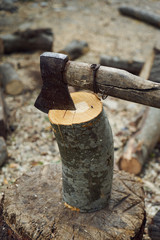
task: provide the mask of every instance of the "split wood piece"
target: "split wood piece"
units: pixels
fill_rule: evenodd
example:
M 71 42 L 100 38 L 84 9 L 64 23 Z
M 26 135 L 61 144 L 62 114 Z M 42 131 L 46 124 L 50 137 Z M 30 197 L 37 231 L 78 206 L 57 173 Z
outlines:
M 130 101 L 150 106 L 160 108 L 160 83 L 154 83 L 150 81 L 146 81 L 146 80 L 140 77 L 134 75 L 124 70 L 113 68 L 101 66 L 96 73 L 96 79 L 97 91 L 102 94 L 111 96 Z M 84 89 L 93 91 L 93 71 L 91 68 L 91 64 L 84 63 L 72 61 L 68 61 L 65 68 L 64 75 L 64 81 L 70 85 L 74 87 L 79 87 L 80 89 Z
M 0 88 L 0 136 L 4 137 L 6 140 L 7 134 L 7 130 L 8 126 L 7 121 L 7 114 L 6 105 L 4 101 L 4 98 L 2 90 Z
M 92 212 L 104 208 L 108 203 L 110 196 L 112 183 L 114 154 L 112 131 L 105 113 L 101 102 L 95 94 L 84 92 L 76 92 L 71 94 L 71 96 L 75 105 L 76 109 L 75 111 L 57 110 L 49 110 L 49 119 L 53 128 L 59 148 L 62 160 L 63 198 L 65 202 L 73 207 L 78 208 L 80 212 Z
M 100 57 L 100 63 L 101 65 L 110 67 L 122 69 L 127 71 L 136 75 L 140 75 L 139 74 L 143 66 L 144 62 L 141 61 L 131 60 L 120 59 L 120 58 L 116 56 L 112 56 L 102 55 Z
M 0 82 L 4 88 L 5 92 L 8 94 L 12 95 L 16 95 L 21 94 L 24 88 L 23 83 L 21 82 L 17 73 L 11 64 L 7 63 L 4 63 L 0 65 Z
M 120 13 L 127 16 L 132 17 L 134 18 L 142 21 L 152 25 L 158 28 L 160 28 L 160 15 L 150 11 L 146 10 L 143 9 L 138 7 L 126 5 L 122 5 L 124 6 L 120 6 L 119 9 Z
M 141 181 L 128 173 L 115 171 L 114 173 L 111 198 L 108 207 L 92 213 L 81 213 L 65 207 L 62 197 L 62 184 L 61 177 L 62 173 L 60 164 L 51 164 L 32 168 L 28 173 L 24 174 L 5 190 L 1 204 L 3 212 L 1 217 L 0 228 L 0 237 L 3 236 L 2 240 L 9 239 L 6 237 L 10 234 L 13 240 L 45 240 L 68 240 L 72 239 L 87 240 L 91 240 L 95 239 L 102 240 L 104 239 L 109 240 L 141 240 L 143 234 L 145 222 L 145 217 L 144 194 Z M 12 235 L 16 233 L 18 237 Z
M 140 174 L 141 171 L 144 165 L 149 158 L 149 156 L 152 151 L 160 138 L 160 110 L 155 108 L 150 108 L 146 107 L 145 112 L 141 120 L 139 130 L 130 138 L 125 147 L 122 156 L 119 158 L 118 163 L 120 169 L 132 173 L 136 174 Z M 151 78 L 152 66 L 154 66 L 157 64 L 157 60 L 155 51 L 152 51 L 141 72 L 140 76 L 147 79 Z M 158 66 L 154 71 L 154 76 L 158 77 L 159 75 L 160 77 L 160 64 L 158 70 Z
M 153 222 L 149 225 L 148 229 L 149 235 L 151 239 L 152 240 L 159 240 L 160 238 L 160 209 L 153 218 L 152 221 Z
M 4 138 L 0 136 L 0 166 L 2 166 L 6 161 L 8 157 L 7 147 L 5 142 Z
M 38 50 L 47 51 L 52 51 L 53 39 L 53 34 L 51 29 L 47 28 L 45 29 L 39 29 L 31 30 L 33 29 L 28 29 L 24 31 L 19 31 L 12 33 L 14 34 L 9 34 L 1 36 L 0 35 L 0 39 L 2 39 L 4 48 L 4 53 L 9 54 L 9 53 L 20 52 L 34 51 Z
M 74 40 L 71 42 L 62 50 L 59 52 L 67 55 L 68 55 L 70 60 L 74 60 L 85 54 L 89 51 L 89 47 L 87 42 L 86 41 Z

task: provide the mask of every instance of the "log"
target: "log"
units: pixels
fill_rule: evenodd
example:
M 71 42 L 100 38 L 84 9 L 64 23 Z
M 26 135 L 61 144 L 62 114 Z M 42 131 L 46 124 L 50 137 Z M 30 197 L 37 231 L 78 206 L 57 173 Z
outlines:
M 0 167 L 5 163 L 8 157 L 7 148 L 4 138 L 0 136 Z
M 0 65 L 0 82 L 3 87 L 4 87 L 5 93 L 12 95 L 17 95 L 22 93 L 24 89 L 24 87 L 22 83 L 22 80 L 21 82 L 17 73 L 11 64 L 7 63 L 4 63 Z
M 160 138 L 160 110 L 155 108 L 145 108 L 145 113 L 142 118 L 141 123 L 141 125 L 137 132 L 130 138 L 125 147 L 122 156 L 119 158 L 118 163 L 120 169 L 129 172 L 129 173 L 140 174 L 141 171 L 146 162 L 149 158 L 149 156 L 152 151 Z M 143 69 L 140 75 L 148 80 L 148 76 L 151 80 L 152 78 L 152 66 L 155 66 L 157 63 L 156 52 L 152 51 L 148 59 L 145 64 Z M 160 64 L 158 69 L 158 67 L 157 67 L 155 72 L 155 67 L 154 70 L 154 77 L 158 77 L 160 74 Z
M 160 28 L 160 15 L 155 13 L 151 11 L 145 10 L 141 8 L 133 6 L 123 5 L 119 7 L 119 10 L 121 14 L 137 19 L 152 25 L 158 28 Z
M 57 140 L 62 160 L 62 165 L 63 173 L 62 171 L 63 187 L 63 197 L 65 202 L 73 207 L 77 208 L 81 212 L 92 212 L 104 208 L 108 203 L 110 196 L 112 183 L 113 169 L 113 156 L 114 152 L 112 132 L 106 115 L 103 109 L 102 104 L 95 94 L 84 92 L 77 92 L 70 94 L 76 106 L 76 111 L 56 110 L 49 110 L 49 118 Z
M 65 206 L 62 197 L 61 164 L 48 164 L 50 165 L 38 166 L 33 168 L 24 174 L 5 190 L 1 203 L 0 232 L 0 239 L 7 240 L 7 239 L 20 240 L 34 240 L 39 239 L 44 240 L 68 240 L 72 239 L 87 240 L 97 239 L 100 240 L 106 239 L 107 240 L 131 240 L 141 240 L 144 231 L 145 219 L 144 192 L 142 188 L 142 184 L 140 180 L 127 173 L 115 171 L 114 173 L 111 198 L 108 206 L 101 210 L 90 213 L 81 213 L 77 211 L 73 211 Z
M 152 240 L 159 240 L 160 238 L 160 209 L 153 218 L 151 223 L 149 224 L 148 228 L 148 232 L 151 239 Z
M 107 95 L 134 102 L 158 108 L 160 108 L 160 83 L 154 83 L 151 81 L 147 81 L 140 77 L 134 75 L 124 70 L 117 69 L 108 67 L 100 66 L 96 73 L 96 80 L 97 92 L 103 95 Z M 84 63 L 72 61 L 68 61 L 65 68 L 64 75 L 64 81 L 70 85 L 74 87 L 79 87 L 80 89 L 84 89 L 93 91 L 93 85 L 94 87 L 93 78 L 93 71 L 91 68 L 91 64 Z
M 45 29 L 39 29 L 31 30 L 33 29 L 28 29 L 24 31 L 19 31 L 12 33 L 14 34 L 9 34 L 1 36 L 0 37 L 1 40 L 3 41 L 4 51 L 5 54 L 8 54 L 16 52 L 27 52 L 39 50 L 44 51 L 52 51 L 53 38 L 53 34 L 51 29 L 47 28 Z
M 4 137 L 6 140 L 7 134 L 7 130 L 8 126 L 7 121 L 7 116 L 6 105 L 4 101 L 4 98 L 2 90 L 0 88 L 0 136 Z
M 70 60 L 74 60 L 85 54 L 89 51 L 89 47 L 87 42 L 86 41 L 74 40 L 70 42 L 65 48 L 60 51 L 60 53 L 62 53 L 68 55 Z
M 110 67 L 122 69 L 127 71 L 133 74 L 138 75 L 139 75 L 140 72 L 143 66 L 144 62 L 141 61 L 131 60 L 122 59 L 116 56 L 112 56 L 102 55 L 100 57 L 100 63 L 101 65 Z

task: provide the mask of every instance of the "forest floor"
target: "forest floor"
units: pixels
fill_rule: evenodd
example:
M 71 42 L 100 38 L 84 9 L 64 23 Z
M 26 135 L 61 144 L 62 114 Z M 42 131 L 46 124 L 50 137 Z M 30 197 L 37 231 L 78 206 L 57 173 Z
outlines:
M 54 34 L 53 52 L 58 52 L 73 40 L 85 40 L 89 45 L 89 52 L 83 56 L 76 60 L 91 63 L 99 63 L 101 54 L 120 57 L 123 59 L 146 61 L 148 55 L 153 47 L 155 42 L 160 36 L 160 30 L 142 22 L 120 15 L 118 8 L 123 1 L 117 0 L 73 0 L 67 1 L 61 0 L 37 1 L 16 1 L 14 5 L 18 6 L 18 12 L 10 13 L 0 10 L 0 34 L 12 33 L 17 30 L 23 30 L 27 28 L 51 28 Z M 24 172 L 28 172 L 32 166 L 54 163 L 60 164 L 60 157 L 57 145 L 47 115 L 41 112 L 34 107 L 34 103 L 40 91 L 41 82 L 39 66 L 39 57 L 41 52 L 32 53 L 3 55 L 0 62 L 9 62 L 13 64 L 25 87 L 25 91 L 20 96 L 4 96 L 9 110 L 9 115 L 8 120 L 10 128 L 7 139 L 7 147 L 9 155 L 8 161 L 0 170 L 0 192 L 2 192 L 4 187 L 11 183 Z M 123 148 L 125 143 L 135 130 L 130 124 L 144 106 L 110 97 L 104 101 L 106 111 L 111 125 L 114 137 L 115 157 L 115 168 L 117 168 L 116 161 Z M 146 206 L 147 218 L 147 226 L 160 207 L 160 145 L 157 145 L 144 168 L 140 176 L 144 184 Z M 160 1 L 152 0 L 125 0 L 123 3 L 142 7 L 153 11 L 160 14 Z M 144 237 L 145 240 L 149 239 L 146 226 Z

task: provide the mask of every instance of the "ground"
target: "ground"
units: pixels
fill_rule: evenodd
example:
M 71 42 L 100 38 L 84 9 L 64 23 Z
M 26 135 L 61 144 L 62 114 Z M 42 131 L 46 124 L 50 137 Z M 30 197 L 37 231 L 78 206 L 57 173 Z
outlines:
M 119 0 L 83 0 L 57 1 L 52 0 L 44 2 L 38 1 L 16 1 L 14 5 L 18 6 L 18 11 L 14 13 L 10 13 L 3 11 L 0 12 L 0 34 L 10 33 L 18 29 L 22 30 L 26 28 L 51 28 L 54 34 L 53 52 L 60 52 L 71 40 L 84 40 L 88 42 L 89 46 L 89 52 L 80 58 L 76 60 L 91 63 L 99 63 L 101 54 L 106 54 L 112 56 L 118 56 L 124 59 L 133 59 L 145 61 L 156 41 L 160 36 L 160 30 L 154 27 L 139 21 L 126 17 L 120 15 L 118 8 L 123 2 Z M 2 193 L 4 187 L 11 183 L 24 172 L 29 171 L 30 167 L 50 163 L 60 163 L 60 157 L 54 135 L 50 127 L 47 115 L 41 112 L 34 107 L 34 103 L 39 93 L 41 84 L 39 69 L 39 57 L 41 52 L 32 53 L 4 55 L 1 57 L 0 62 L 9 62 L 13 64 L 25 86 L 25 91 L 20 96 L 5 96 L 9 112 L 8 120 L 10 128 L 7 140 L 7 145 L 9 156 L 7 163 L 0 169 L 0 190 Z M 130 124 L 138 113 L 145 106 L 109 97 L 104 102 L 106 111 L 111 125 L 114 137 L 115 153 L 115 168 L 117 168 L 116 161 L 123 147 L 126 140 L 135 129 L 133 130 Z M 140 176 L 143 179 L 146 198 L 147 225 L 159 208 L 160 202 L 160 147 L 158 144 Z M 160 14 L 160 1 L 152 0 L 125 0 L 123 3 L 142 7 Z M 145 240 L 149 239 L 146 227 L 146 233 L 143 235 Z

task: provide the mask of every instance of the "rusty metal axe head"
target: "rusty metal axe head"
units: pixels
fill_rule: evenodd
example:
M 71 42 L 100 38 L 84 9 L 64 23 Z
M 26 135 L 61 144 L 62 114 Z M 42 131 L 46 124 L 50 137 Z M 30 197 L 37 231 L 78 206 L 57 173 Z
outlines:
M 54 53 L 48 52 L 44 52 L 40 57 L 40 64 L 41 74 L 43 82 L 43 85 L 40 93 L 35 103 L 35 107 L 44 112 L 44 113 L 48 113 L 48 111 L 52 109 L 65 110 L 75 110 L 75 107 L 69 93 L 67 83 L 64 82 L 63 78 L 63 74 L 65 67 L 66 64 L 68 60 L 68 56 L 63 54 Z

